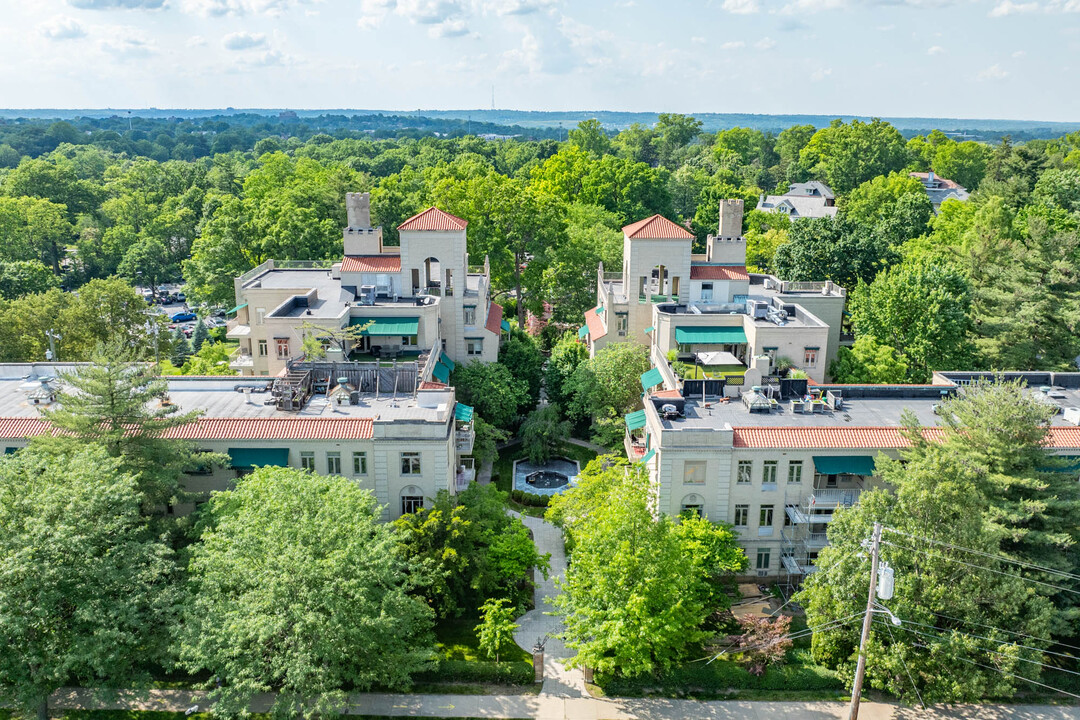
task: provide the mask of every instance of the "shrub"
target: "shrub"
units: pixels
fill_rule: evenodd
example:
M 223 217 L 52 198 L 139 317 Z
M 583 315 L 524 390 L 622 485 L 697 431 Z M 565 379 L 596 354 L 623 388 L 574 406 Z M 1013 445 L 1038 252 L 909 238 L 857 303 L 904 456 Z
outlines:
M 532 663 L 526 660 L 495 662 L 485 662 L 439 659 L 433 669 L 416 674 L 413 679 L 417 682 L 451 682 L 474 683 L 490 683 L 512 685 L 525 685 L 532 684 L 534 678 Z

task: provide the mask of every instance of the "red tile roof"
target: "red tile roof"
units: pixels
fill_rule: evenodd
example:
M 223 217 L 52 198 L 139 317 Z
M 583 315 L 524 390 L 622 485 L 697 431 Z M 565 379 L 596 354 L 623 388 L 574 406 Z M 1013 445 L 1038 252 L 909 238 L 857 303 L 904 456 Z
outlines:
M 651 393 L 651 397 L 666 399 L 675 399 L 683 397 L 680 391 L 676 389 L 671 390 L 662 390 L 657 392 Z
M 467 225 L 467 221 L 440 210 L 435 207 L 431 207 L 406 220 L 398 227 L 398 231 L 451 231 L 464 230 Z
M 341 272 L 365 272 L 376 273 L 401 272 L 401 259 L 400 255 L 383 254 L 385 255 L 344 256 L 341 268 Z
M 373 437 L 373 418 L 303 418 L 287 417 L 283 418 L 200 418 L 191 424 L 175 428 L 166 433 L 165 437 L 175 439 L 208 440 L 249 440 L 368 439 Z M 9 439 L 30 437 L 45 434 L 48 430 L 48 424 L 43 420 L 35 418 L 0 418 L 0 437 Z
M 440 390 L 448 388 L 449 386 L 443 383 L 435 381 L 424 381 L 420 383 L 419 390 Z
M 630 238 L 663 239 L 694 239 L 693 235 L 683 227 L 658 214 L 648 218 L 644 219 L 623 227 L 624 234 Z
M 503 310 L 502 306 L 490 301 L 485 328 L 496 335 L 501 335 L 501 327 L 503 315 Z
M 733 446 L 739 448 L 791 448 L 814 449 L 898 449 L 908 446 L 899 427 L 734 427 Z M 1080 449 L 1080 427 L 1055 426 L 1048 429 L 1046 446 L 1051 449 Z M 943 438 L 943 427 L 925 427 L 922 434 L 929 439 Z
M 585 319 L 589 332 L 590 339 L 595 342 L 598 339 L 603 337 L 607 334 L 607 330 L 602 319 L 597 313 L 598 308 L 593 308 L 585 312 Z
M 692 263 L 690 271 L 690 279 L 695 280 L 750 280 L 745 266 L 701 265 Z

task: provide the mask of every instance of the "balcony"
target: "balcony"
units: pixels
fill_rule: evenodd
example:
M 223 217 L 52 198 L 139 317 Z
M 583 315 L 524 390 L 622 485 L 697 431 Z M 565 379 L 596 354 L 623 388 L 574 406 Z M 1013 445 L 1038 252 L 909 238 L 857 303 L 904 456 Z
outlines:
M 231 353 L 229 357 L 229 368 L 235 370 L 252 369 L 254 364 L 253 356 L 249 353 L 241 352 L 239 348 Z
M 455 480 L 455 489 L 459 492 L 468 488 L 469 484 L 475 480 L 475 466 L 473 458 L 461 458 L 458 462 L 458 467 Z
M 233 318 L 226 323 L 226 337 L 230 339 L 238 339 L 250 336 L 251 328 L 249 324 L 240 322 L 238 318 Z
M 470 427 L 465 428 L 456 429 L 455 436 L 456 450 L 459 455 L 468 455 L 472 453 L 475 439 L 475 431 Z
M 811 509 L 828 509 L 840 507 L 850 507 L 856 504 L 862 491 L 860 488 L 833 488 L 829 489 L 813 489 L 807 503 Z

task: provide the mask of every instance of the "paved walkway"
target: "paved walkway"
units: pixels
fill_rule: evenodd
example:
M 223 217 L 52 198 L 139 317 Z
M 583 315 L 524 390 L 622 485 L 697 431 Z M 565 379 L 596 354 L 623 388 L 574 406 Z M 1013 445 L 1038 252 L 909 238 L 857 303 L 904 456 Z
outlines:
M 799 702 L 699 701 L 668 699 L 616 699 L 568 698 L 549 695 L 484 696 L 468 695 L 400 695 L 371 693 L 350 697 L 349 714 L 433 718 L 460 717 L 553 720 L 776 720 L 845 720 L 848 708 L 845 704 L 830 702 Z M 863 702 L 860 714 L 861 720 L 1078 720 L 1080 707 L 1005 705 L 938 707 L 927 711 L 884 704 Z M 51 696 L 52 710 L 85 708 L 181 711 L 197 705 L 204 711 L 207 706 L 204 692 L 159 690 L 146 693 L 126 693 L 110 702 L 97 702 L 84 690 L 64 689 Z M 252 705 L 253 712 L 266 711 L 272 698 L 259 696 Z

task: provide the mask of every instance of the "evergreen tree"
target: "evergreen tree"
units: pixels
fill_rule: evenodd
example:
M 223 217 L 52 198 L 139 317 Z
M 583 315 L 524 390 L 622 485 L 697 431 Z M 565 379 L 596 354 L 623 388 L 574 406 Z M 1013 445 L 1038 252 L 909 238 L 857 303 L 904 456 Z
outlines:
M 174 331 L 172 340 L 173 344 L 173 353 L 171 359 L 172 364 L 177 368 L 181 368 L 187 360 L 192 354 L 191 344 L 180 329 L 178 328 Z
M 168 431 L 193 423 L 198 416 L 196 412 L 181 412 L 177 406 L 167 402 L 168 386 L 152 365 L 132 361 L 127 349 L 112 345 L 98 347 L 92 363 L 60 376 L 64 387 L 58 397 L 58 404 L 42 414 L 62 433 L 34 439 L 36 443 L 71 451 L 90 443 L 102 446 L 110 457 L 119 458 L 123 469 L 136 477 L 148 511 L 166 504 L 179 496 L 179 480 L 184 472 L 220 460 L 216 454 L 198 452 L 191 443 L 167 438 Z
M 203 321 L 200 318 L 196 323 L 191 342 L 191 345 L 193 352 L 198 353 L 209 338 L 209 333 Z

